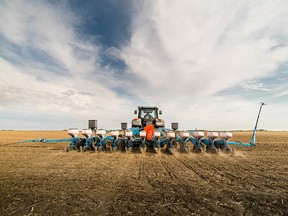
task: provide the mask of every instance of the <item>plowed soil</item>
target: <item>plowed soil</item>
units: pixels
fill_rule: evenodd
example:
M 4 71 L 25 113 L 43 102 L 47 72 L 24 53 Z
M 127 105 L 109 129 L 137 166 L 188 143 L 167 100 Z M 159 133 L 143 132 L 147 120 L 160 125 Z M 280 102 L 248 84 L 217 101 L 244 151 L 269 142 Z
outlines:
M 136 152 L 128 154 L 120 152 L 112 153 L 94 153 L 64 152 L 64 146 L 69 143 L 26 143 L 3 145 L 22 140 L 42 137 L 51 138 L 63 138 L 67 136 L 65 131 L 0 131 L 0 215 L 257 215 L 288 215 L 288 132 L 258 132 L 257 146 L 253 148 L 245 147 L 236 147 L 235 155 L 228 155 L 221 153 L 216 155 L 206 154 L 183 153 L 177 152 L 173 155 L 169 155 L 164 152 L 157 154 L 150 152 L 142 154 Z M 232 140 L 249 141 L 252 133 L 244 132 L 236 132 Z

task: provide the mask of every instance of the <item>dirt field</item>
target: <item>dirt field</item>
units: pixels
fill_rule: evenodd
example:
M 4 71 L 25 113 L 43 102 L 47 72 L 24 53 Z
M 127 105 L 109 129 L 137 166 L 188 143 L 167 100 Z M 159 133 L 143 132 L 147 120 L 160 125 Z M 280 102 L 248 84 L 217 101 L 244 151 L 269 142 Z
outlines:
M 40 143 L 30 143 L 16 144 L 3 146 L 3 144 L 22 140 L 42 137 L 51 138 L 58 138 L 67 137 L 66 132 L 62 131 L 0 131 L 0 185 L 0 215 L 7 215 L 288 215 L 288 132 L 258 132 L 256 148 L 236 148 L 235 155 L 186 154 L 178 153 L 171 155 L 161 153 L 157 155 L 151 152 L 143 154 L 133 153 L 93 153 L 63 152 L 64 147 L 67 143 L 44 144 Z M 234 140 L 249 141 L 252 133 L 242 132 L 234 133 Z

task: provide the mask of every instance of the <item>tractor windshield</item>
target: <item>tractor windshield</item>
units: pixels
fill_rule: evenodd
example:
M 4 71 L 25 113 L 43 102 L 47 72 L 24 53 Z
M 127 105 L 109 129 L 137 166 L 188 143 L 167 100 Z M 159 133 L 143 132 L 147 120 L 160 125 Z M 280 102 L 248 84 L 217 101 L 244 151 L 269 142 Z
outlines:
M 157 115 L 156 114 L 156 110 L 154 109 L 142 109 L 140 112 L 140 117 L 146 119 L 155 119 Z

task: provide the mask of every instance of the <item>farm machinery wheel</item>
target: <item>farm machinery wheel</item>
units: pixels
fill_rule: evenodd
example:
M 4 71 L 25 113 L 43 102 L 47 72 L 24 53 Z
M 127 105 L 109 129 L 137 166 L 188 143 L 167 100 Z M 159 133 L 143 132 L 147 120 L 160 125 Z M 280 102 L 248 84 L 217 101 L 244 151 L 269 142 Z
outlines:
M 132 149 L 133 144 L 130 139 L 126 140 L 123 140 L 121 143 L 121 147 L 120 148 L 121 150 L 127 152 L 125 153 L 129 153 L 133 150 Z
M 206 152 L 209 153 L 215 154 L 219 152 L 219 149 L 215 148 L 217 147 L 206 146 Z
M 103 146 L 98 146 L 97 148 L 97 152 L 104 152 L 105 151 L 105 147 Z
M 123 151 L 125 151 L 125 140 L 120 139 L 118 140 L 117 141 L 117 145 L 116 145 L 118 150 Z
M 180 151 L 185 153 L 189 153 L 190 150 L 188 146 L 187 147 L 187 143 L 180 143 Z
M 200 149 L 197 145 L 193 145 L 192 150 L 192 152 L 197 153 L 202 153 L 203 151 L 202 146 Z
M 80 145 L 78 149 L 78 151 L 82 152 L 82 153 L 90 151 L 88 152 L 96 152 L 97 150 L 97 148 L 93 141 L 89 141 L 88 145 L 86 145 L 85 141 L 85 139 L 83 143 L 80 143 Z
M 174 139 L 170 139 L 172 140 L 168 140 L 168 142 L 166 150 L 170 155 L 171 153 L 171 155 L 175 153 L 176 145 L 176 140 Z
M 111 147 L 111 152 L 113 153 L 120 150 L 123 150 L 123 147 L 122 140 L 118 140 L 118 138 L 113 145 Z M 125 142 L 124 145 L 125 147 Z
M 86 146 L 82 148 L 82 152 L 84 153 L 85 152 L 89 152 L 87 151 L 91 152 L 95 152 L 95 149 L 91 148 L 93 147 Z
M 216 145 L 216 147 L 219 153 L 220 152 L 221 152 L 229 154 L 234 154 L 234 148 L 230 148 L 227 146 L 226 148 L 225 145 Z

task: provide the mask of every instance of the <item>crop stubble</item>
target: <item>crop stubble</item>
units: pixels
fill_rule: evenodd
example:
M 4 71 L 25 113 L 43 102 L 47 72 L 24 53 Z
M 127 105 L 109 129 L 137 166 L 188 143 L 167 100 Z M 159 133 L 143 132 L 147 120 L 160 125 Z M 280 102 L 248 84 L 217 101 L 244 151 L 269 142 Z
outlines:
M 64 147 L 67 143 L 46 144 L 42 143 L 30 143 L 14 144 L 3 146 L 3 144 L 40 137 L 53 138 L 67 137 L 66 132 L 62 131 L 0 131 L 0 185 L 0 211 L 2 215 L 76 215 L 96 214 L 101 215 L 146 215 L 165 215 L 169 214 L 180 215 L 206 214 L 227 215 L 248 215 L 252 214 L 267 215 L 288 215 L 288 132 L 258 132 L 257 147 L 253 148 L 237 147 L 235 155 L 215 154 L 184 154 L 176 152 L 174 156 L 163 153 L 157 154 L 150 152 L 144 154 L 134 153 L 128 154 L 119 152 L 115 153 L 93 153 L 63 152 Z M 251 133 L 245 132 L 236 132 L 233 140 L 249 141 Z

